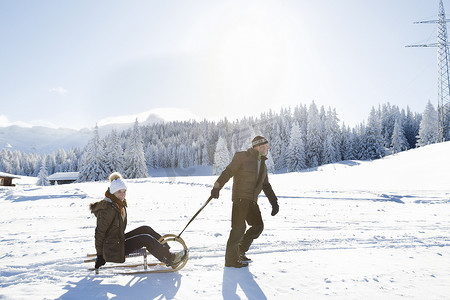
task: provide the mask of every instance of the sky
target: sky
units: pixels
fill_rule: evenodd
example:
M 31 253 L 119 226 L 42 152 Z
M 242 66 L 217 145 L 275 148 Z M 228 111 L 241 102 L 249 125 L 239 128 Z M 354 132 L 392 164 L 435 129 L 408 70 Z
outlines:
M 48 1 L 0 0 L 0 127 L 12 125 L 60 127 L 77 129 L 91 128 L 96 125 L 124 121 L 124 116 L 135 117 L 146 112 L 176 109 L 176 117 L 217 120 L 225 118 L 233 120 L 303 104 L 309 106 L 313 100 L 319 106 L 335 108 L 341 121 L 353 126 L 367 120 L 371 107 L 386 103 L 421 113 L 429 100 L 437 107 L 437 48 L 407 48 L 406 45 L 436 42 L 437 24 L 412 24 L 416 21 L 437 19 L 439 0 L 380 0 L 376 1 L 346 0 L 218 1 L 214 0 L 172 1 L 129 0 L 125 1 Z M 444 0 L 444 6 L 450 8 L 450 0 Z

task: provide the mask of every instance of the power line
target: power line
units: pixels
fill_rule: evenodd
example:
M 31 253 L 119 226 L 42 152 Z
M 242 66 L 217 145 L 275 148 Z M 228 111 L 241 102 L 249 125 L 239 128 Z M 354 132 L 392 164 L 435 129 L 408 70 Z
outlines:
M 438 24 L 438 30 L 437 43 L 409 45 L 405 47 L 438 47 L 438 141 L 441 142 L 450 140 L 450 76 L 448 62 L 449 64 L 449 51 L 447 35 L 447 22 L 450 22 L 450 19 L 446 19 L 445 12 L 442 0 L 439 0 L 439 7 L 438 20 L 420 21 L 413 23 L 416 24 L 428 24 L 426 23 Z

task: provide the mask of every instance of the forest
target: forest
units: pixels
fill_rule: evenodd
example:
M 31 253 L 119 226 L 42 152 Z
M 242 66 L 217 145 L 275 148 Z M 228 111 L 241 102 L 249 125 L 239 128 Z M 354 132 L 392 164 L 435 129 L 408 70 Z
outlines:
M 372 108 L 367 120 L 351 128 L 340 119 L 335 109 L 319 107 L 313 101 L 309 106 L 299 105 L 294 108 L 285 108 L 276 113 L 272 111 L 264 113 L 259 116 L 230 121 L 225 118 L 217 122 L 205 120 L 201 121 L 166 122 L 140 126 L 136 120 L 133 128 L 120 132 L 113 130 L 105 136 L 100 137 L 97 125 L 92 137 L 84 148 L 60 149 L 53 153 L 45 155 L 4 149 L 0 151 L 0 171 L 19 175 L 43 177 L 56 172 L 79 172 L 79 182 L 105 180 L 112 171 L 118 171 L 124 174 L 125 178 L 140 178 L 148 176 L 148 170 L 162 168 L 187 168 L 193 166 L 213 166 L 213 174 L 219 174 L 231 160 L 235 152 L 245 150 L 250 147 L 250 141 L 256 135 L 262 135 L 270 141 L 270 148 L 267 164 L 270 172 L 296 172 L 326 164 L 349 160 L 372 160 L 413 148 L 435 143 L 437 136 L 437 112 L 429 101 L 423 113 L 413 113 L 409 108 L 403 109 L 389 103 Z

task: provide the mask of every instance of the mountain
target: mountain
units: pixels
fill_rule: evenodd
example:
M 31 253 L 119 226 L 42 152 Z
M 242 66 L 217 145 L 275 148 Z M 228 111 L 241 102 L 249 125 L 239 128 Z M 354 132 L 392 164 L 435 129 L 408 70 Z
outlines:
M 16 150 L 28 153 L 48 154 L 60 149 L 68 149 L 76 147 L 83 148 L 92 136 L 93 128 L 84 128 L 79 130 L 64 128 L 52 128 L 40 126 L 26 127 L 21 127 L 13 124 L 12 126 L 0 127 L 0 149 Z M 113 128 L 119 132 L 126 130 L 132 127 L 136 119 L 142 125 L 149 125 L 162 122 L 168 122 L 177 120 L 182 121 L 192 119 L 196 119 L 194 115 L 186 110 L 166 108 L 160 108 L 133 115 L 114 117 L 109 118 L 99 121 L 99 132 L 101 136 L 106 136 Z
M 48 154 L 58 149 L 68 149 L 72 147 L 83 147 L 91 137 L 91 130 L 87 129 L 78 130 L 62 128 L 57 129 L 45 127 L 37 126 L 29 128 L 14 125 L 7 127 L 0 127 L 0 149 L 18 150 L 28 153 Z

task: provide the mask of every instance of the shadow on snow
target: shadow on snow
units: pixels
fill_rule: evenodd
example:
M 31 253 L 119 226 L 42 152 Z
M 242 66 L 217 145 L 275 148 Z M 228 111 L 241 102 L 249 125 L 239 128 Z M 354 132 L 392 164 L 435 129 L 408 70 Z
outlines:
M 248 299 L 267 299 L 264 293 L 255 280 L 254 275 L 250 272 L 249 267 L 239 269 L 231 268 L 224 268 L 223 280 L 222 293 L 224 300 L 229 300 L 240 299 L 236 292 L 239 285 L 242 290 L 245 294 Z
M 66 287 L 68 291 L 58 299 L 142 299 L 173 299 L 177 293 L 181 285 L 181 275 L 177 273 L 167 273 L 165 274 L 158 274 L 158 276 L 144 275 L 136 275 L 118 278 L 122 284 L 112 283 L 108 283 L 107 277 L 97 276 L 89 276 L 78 282 L 69 283 Z M 122 278 L 126 278 L 128 280 L 125 284 Z

